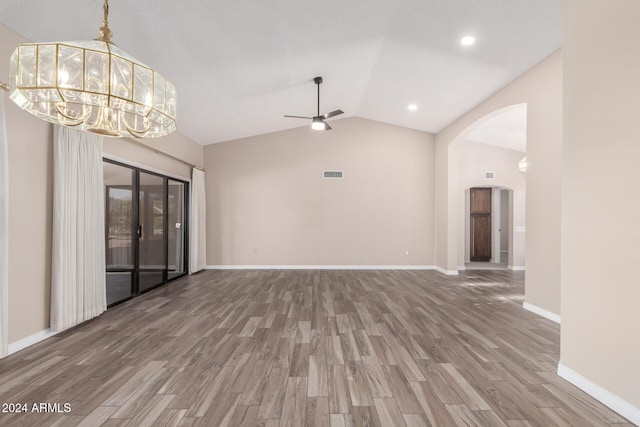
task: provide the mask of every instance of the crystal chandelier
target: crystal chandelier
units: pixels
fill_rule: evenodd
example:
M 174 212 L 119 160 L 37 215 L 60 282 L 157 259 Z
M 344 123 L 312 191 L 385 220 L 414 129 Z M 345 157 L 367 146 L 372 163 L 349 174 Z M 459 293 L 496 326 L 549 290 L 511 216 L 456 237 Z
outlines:
M 112 33 L 108 24 L 109 4 L 104 0 L 104 17 L 99 39 L 88 41 L 20 44 L 11 56 L 11 99 L 21 108 L 41 119 L 53 123 L 112 137 L 132 136 L 140 138 L 153 138 L 166 135 L 176 130 L 176 88 L 158 73 L 136 60 L 111 42 Z

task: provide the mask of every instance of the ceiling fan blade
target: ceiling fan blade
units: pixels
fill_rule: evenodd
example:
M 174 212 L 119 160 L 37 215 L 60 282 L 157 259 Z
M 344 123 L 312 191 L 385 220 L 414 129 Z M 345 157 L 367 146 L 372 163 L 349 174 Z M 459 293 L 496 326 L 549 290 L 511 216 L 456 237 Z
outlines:
M 345 113 L 341 110 L 337 110 L 330 112 L 324 115 L 323 117 L 326 119 L 339 115 Z
M 326 122 L 324 122 L 325 126 L 325 130 L 332 130 L 332 127 Z
M 309 119 L 314 119 L 311 117 L 300 116 L 288 115 L 284 115 L 284 117 L 288 118 L 292 118 Z

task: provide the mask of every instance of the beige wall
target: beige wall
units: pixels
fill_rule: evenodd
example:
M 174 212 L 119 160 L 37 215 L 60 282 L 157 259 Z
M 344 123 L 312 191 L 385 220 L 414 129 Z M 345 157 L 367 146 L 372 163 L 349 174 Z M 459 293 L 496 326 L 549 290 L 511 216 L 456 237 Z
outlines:
M 9 344 L 49 328 L 52 207 L 52 170 L 53 166 L 52 143 L 53 139 L 52 126 L 19 109 L 6 95 L 5 106 L 9 151 L 9 335 Z M 104 152 L 123 159 L 186 178 L 190 178 L 190 168 L 182 163 L 127 140 L 105 138 Z M 201 165 L 203 148 L 182 135 L 175 133 L 169 136 L 144 143 L 158 150 L 164 150 L 193 164 Z M 9 59 L 17 44 L 29 41 L 0 23 L 0 64 L 8 65 L 0 68 L 0 81 L 9 82 Z
M 459 193 L 457 155 L 457 142 L 465 137 L 474 126 L 489 118 L 499 110 L 520 103 L 527 103 L 527 154 L 529 169 L 527 174 L 526 227 L 526 277 L 525 298 L 527 302 L 556 314 L 560 314 L 560 219 L 562 132 L 562 51 L 557 51 L 445 129 L 436 136 L 436 254 L 437 266 L 453 272 L 457 266 L 459 237 L 459 210 L 463 208 L 460 202 Z
M 52 144 L 53 135 L 51 125 L 36 119 L 19 109 L 9 98 L 5 92 L 5 108 L 9 154 L 9 326 L 9 343 L 49 328 L 49 290 L 51 263 L 52 194 L 53 190 L 51 178 L 53 157 Z M 5 64 L 0 69 L 0 80 L 9 83 L 9 59 L 17 44 L 27 41 L 23 38 L 0 23 L 0 64 Z
M 526 175 L 518 170 L 518 163 L 525 155 L 524 153 L 499 147 L 467 140 L 463 140 L 456 143 L 458 147 L 458 178 L 459 192 L 456 197 L 460 200 L 460 206 L 465 206 L 468 199 L 468 189 L 474 187 L 490 186 L 513 190 L 510 196 L 510 245 L 512 258 L 509 262 L 509 266 L 522 267 L 525 261 L 525 232 L 515 232 L 515 227 L 525 226 Z M 468 215 L 468 208 L 459 209 L 460 217 L 458 229 L 466 232 L 458 232 L 458 255 L 457 266 L 463 266 L 468 257 L 469 252 Z M 484 171 L 495 171 L 495 179 L 487 181 L 484 177 Z
M 160 171 L 190 180 L 191 176 L 191 166 L 163 154 L 163 152 L 181 159 L 188 163 L 202 167 L 203 161 L 203 147 L 181 134 L 175 133 L 156 139 L 140 140 L 104 138 L 103 151 L 106 155 L 124 159 L 126 162 L 149 166 Z
M 640 282 L 635 268 L 639 255 L 640 227 L 640 200 L 638 196 L 640 145 L 638 136 L 640 80 L 640 56 L 638 52 L 640 4 L 637 0 L 620 0 L 613 2 L 564 0 L 565 69 L 564 82 L 564 139 L 562 217 L 562 304 L 561 363 L 635 406 L 637 423 L 640 406 Z
M 205 147 L 208 230 L 207 251 L 209 265 L 434 265 L 434 138 L 431 134 L 358 118 L 332 121 L 333 132 L 312 132 L 307 126 L 294 129 Z M 322 178 L 323 170 L 344 170 L 344 180 L 326 180 Z

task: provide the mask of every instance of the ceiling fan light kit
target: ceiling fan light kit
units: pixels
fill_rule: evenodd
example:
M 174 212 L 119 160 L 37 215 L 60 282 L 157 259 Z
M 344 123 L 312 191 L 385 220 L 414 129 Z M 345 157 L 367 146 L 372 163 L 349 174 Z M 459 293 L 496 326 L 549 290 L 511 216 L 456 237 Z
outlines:
M 286 115 L 283 117 L 291 118 L 310 119 L 312 120 L 311 127 L 312 130 L 331 130 L 332 128 L 326 121 L 326 119 L 345 113 L 341 110 L 337 110 L 327 113 L 323 115 L 320 115 L 320 85 L 323 81 L 322 77 L 315 77 L 314 82 L 317 86 L 317 115 L 312 117 L 300 116 Z
M 108 25 L 108 0 L 104 0 L 104 22 L 100 29 L 100 37 L 95 40 L 83 41 L 20 44 L 11 57 L 11 98 L 19 107 L 43 120 L 61 125 L 112 137 L 131 136 L 141 138 L 153 138 L 166 135 L 176 130 L 176 89 L 169 81 L 119 48 L 111 42 L 112 33 Z
M 311 128 L 314 130 L 326 130 L 326 123 L 319 117 L 314 117 L 312 121 Z

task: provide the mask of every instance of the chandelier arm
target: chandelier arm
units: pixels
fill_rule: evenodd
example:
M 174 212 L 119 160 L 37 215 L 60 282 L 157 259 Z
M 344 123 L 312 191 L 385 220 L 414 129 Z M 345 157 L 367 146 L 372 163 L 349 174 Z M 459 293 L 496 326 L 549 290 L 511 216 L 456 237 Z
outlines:
M 83 111 L 82 116 L 78 117 L 73 117 L 68 115 L 63 109 L 59 102 L 56 106 L 56 110 L 59 116 L 63 118 L 62 122 L 66 125 L 72 127 L 78 126 L 84 123 L 86 119 L 90 116 L 90 111 Z
M 148 133 L 151 129 L 151 123 L 148 123 L 148 124 L 147 128 L 140 131 L 138 131 L 134 129 L 128 124 L 126 118 L 124 110 L 120 110 L 120 120 L 123 122 L 126 129 L 132 136 L 139 138 L 144 138 Z
M 126 125 L 127 130 L 133 137 L 140 138 L 145 138 L 148 133 L 150 128 L 145 131 L 139 132 L 136 131 Z

